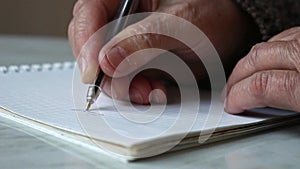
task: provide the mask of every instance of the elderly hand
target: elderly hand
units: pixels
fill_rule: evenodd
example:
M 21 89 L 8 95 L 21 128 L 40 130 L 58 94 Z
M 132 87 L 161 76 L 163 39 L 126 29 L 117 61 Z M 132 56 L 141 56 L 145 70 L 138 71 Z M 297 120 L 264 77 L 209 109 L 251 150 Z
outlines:
M 254 46 L 248 55 L 239 61 L 228 81 L 227 92 L 227 96 L 225 100 L 225 110 L 230 113 L 236 114 L 252 108 L 271 107 L 296 111 L 300 112 L 300 27 L 296 27 L 285 31 L 272 38 L 267 42 L 261 43 Z
M 95 74 L 100 66 L 106 75 L 104 86 L 104 91 L 115 98 L 121 99 L 125 97 L 127 91 L 123 91 L 122 86 L 110 86 L 111 78 L 119 64 L 128 56 L 137 51 L 149 48 L 157 48 L 174 51 L 180 53 L 180 49 L 186 50 L 169 38 L 162 36 L 150 34 L 145 34 L 131 37 L 110 48 L 106 48 L 109 44 L 109 42 L 100 50 L 100 44 L 93 44 L 91 48 L 84 54 L 80 54 L 81 49 L 90 37 L 99 29 L 113 19 L 119 5 L 120 0 L 79 0 L 75 5 L 73 13 L 74 17 L 69 26 L 69 40 L 81 71 L 82 81 L 85 83 L 92 83 L 95 78 Z M 246 14 L 245 14 L 230 0 L 217 0 L 219 1 L 203 0 L 141 0 L 137 11 L 142 12 L 158 12 L 176 15 L 189 21 L 202 30 L 210 39 L 222 57 L 222 61 L 233 60 L 226 58 L 239 48 L 246 47 L 242 44 L 248 44 L 249 37 L 251 34 L 253 24 Z M 129 94 L 132 101 L 137 103 L 144 104 L 149 103 L 149 94 L 154 89 L 160 89 L 166 93 L 166 89 L 159 79 L 161 73 L 155 73 L 151 72 L 151 77 L 146 74 L 139 74 L 131 83 Z M 142 30 L 153 29 L 157 29 L 168 30 L 176 32 L 178 28 L 170 27 L 164 19 L 151 14 L 149 17 L 131 26 L 120 32 L 115 38 L 119 36 L 130 35 L 134 32 L 138 33 Z M 182 57 L 191 68 L 198 78 L 203 74 L 200 61 L 196 62 L 194 58 L 190 57 L 186 55 Z M 159 102 L 160 98 L 155 101 Z

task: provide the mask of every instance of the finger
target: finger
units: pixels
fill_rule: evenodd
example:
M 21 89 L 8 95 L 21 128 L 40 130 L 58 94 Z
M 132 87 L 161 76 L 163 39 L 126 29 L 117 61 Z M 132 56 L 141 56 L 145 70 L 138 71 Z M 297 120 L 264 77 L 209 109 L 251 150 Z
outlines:
M 73 10 L 73 16 L 76 16 L 78 12 L 83 5 L 86 1 L 87 0 L 78 0 L 75 4 Z
M 153 79 L 148 79 L 141 75 L 137 75 L 132 81 L 130 85 L 128 84 L 130 83 L 128 78 L 127 77 L 115 79 L 105 76 L 101 85 L 103 92 L 114 99 L 127 101 L 131 101 L 138 104 L 149 104 L 150 102 L 155 103 L 165 103 L 165 96 L 167 92 L 165 87 L 159 80 Z M 151 92 L 156 89 L 157 89 L 161 91 L 162 92 L 155 92 L 151 93 Z M 129 88 L 129 93 L 128 90 L 127 86 L 131 86 Z
M 74 23 L 74 19 L 73 17 L 68 26 L 68 38 L 71 48 L 73 52 L 73 55 L 76 56 L 74 52 L 74 31 L 75 33 L 74 28 L 75 24 Z
M 74 26 L 75 24 L 74 35 L 75 53 L 78 55 L 81 49 L 81 48 L 92 34 L 96 32 L 99 28 L 105 25 L 113 16 L 117 9 L 119 2 L 118 0 L 109 0 L 111 1 L 103 0 L 80 0 L 85 2 L 81 2 L 76 3 L 80 6 L 73 10 L 76 10 L 74 18 Z
M 100 53 L 99 57 L 99 61 L 100 65 L 103 70 L 107 75 L 112 76 L 116 72 L 117 68 L 122 75 L 120 76 L 124 76 L 132 72 L 151 61 L 161 53 L 155 51 L 147 53 L 143 53 L 138 55 L 130 56 L 137 51 L 140 51 L 144 49 L 159 48 L 159 49 L 170 50 L 177 48 L 179 44 L 178 42 L 169 37 L 157 34 L 147 33 L 150 32 L 163 32 L 164 30 L 173 31 L 179 31 L 177 26 L 172 26 L 174 23 L 166 18 L 159 17 L 154 14 L 135 24 L 128 27 L 117 35 L 107 44 L 103 48 Z M 123 40 L 115 45 L 114 42 L 119 42 L 117 41 Z M 118 68 L 118 67 L 122 62 L 122 67 Z
M 133 80 L 130 87 L 130 100 L 135 103 L 141 104 L 158 103 L 165 103 L 165 96 L 167 92 L 165 87 L 159 80 L 151 79 L 151 80 L 141 75 L 137 75 Z M 161 92 L 151 92 L 158 89 Z
M 243 79 L 250 76 L 256 72 L 267 70 L 275 69 L 294 70 L 299 69 L 300 60 L 299 53 L 299 49 L 295 48 L 296 45 L 294 41 L 290 42 L 271 42 L 261 43 L 254 46 L 248 55 L 238 62 L 231 75 L 228 81 L 227 91 L 228 89 L 229 91 L 231 87 L 238 82 Z
M 80 49 L 90 36 L 97 30 L 101 27 L 108 23 L 108 21 L 112 20 L 121 2 L 117 0 L 91 0 L 93 1 L 87 0 L 78 0 L 74 6 L 73 10 L 74 22 L 73 24 L 76 25 L 76 30 L 69 29 L 70 35 L 75 36 L 74 41 L 79 43 L 76 45 L 75 52 L 78 56 Z M 157 9 L 159 4 L 159 0 L 144 0 L 139 3 L 140 5 L 141 11 L 153 11 Z M 75 38 L 77 36 L 81 37 Z
M 225 111 L 235 114 L 240 113 L 246 110 L 254 108 L 265 107 L 271 107 L 291 110 L 300 111 L 300 98 L 299 100 L 300 92 L 300 78 L 299 74 L 295 71 L 279 70 L 274 70 L 270 71 L 264 71 L 256 73 L 248 78 L 244 79 L 233 86 L 229 92 L 225 102 Z
M 100 50 L 100 45 L 101 39 L 96 39 L 97 43 L 93 42 L 83 49 L 83 46 L 86 45 L 87 40 L 101 27 L 107 23 L 113 16 L 114 13 L 116 12 L 119 1 L 117 0 L 106 1 L 106 0 L 81 0 L 76 3 L 74 10 L 74 17 L 70 23 L 68 33 L 70 42 L 74 55 L 78 62 L 79 67 L 81 71 L 82 79 L 83 83 L 90 83 L 92 82 L 99 67 L 97 60 L 98 55 Z M 93 75 L 90 75 L 92 71 Z
M 113 79 L 107 76 L 105 76 L 100 86 L 103 92 L 107 95 L 113 98 L 113 99 L 122 100 L 127 100 L 128 102 L 128 88 L 126 88 L 126 85 L 127 83 L 129 87 L 129 80 L 127 77 L 115 79 Z
M 277 35 L 268 40 L 269 42 L 278 41 L 290 41 L 296 39 L 300 39 L 300 27 L 295 27 L 288 29 Z

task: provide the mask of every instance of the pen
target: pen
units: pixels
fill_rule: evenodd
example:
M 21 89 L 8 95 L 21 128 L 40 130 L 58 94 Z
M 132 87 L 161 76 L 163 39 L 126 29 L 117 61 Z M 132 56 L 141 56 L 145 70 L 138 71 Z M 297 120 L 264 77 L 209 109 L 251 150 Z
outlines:
M 127 26 L 128 19 L 121 19 L 124 17 L 128 15 L 133 13 L 137 7 L 138 5 L 138 1 L 140 0 L 122 0 L 120 3 L 120 5 L 116 17 L 115 15 L 116 25 L 114 28 L 110 33 L 109 36 L 113 37 Z M 100 86 L 100 85 L 105 74 L 104 73 L 101 69 L 96 80 L 95 81 L 94 85 L 89 86 L 88 89 L 86 97 L 86 100 L 87 102 L 85 110 L 88 111 L 93 103 L 95 102 L 101 91 L 99 90 Z

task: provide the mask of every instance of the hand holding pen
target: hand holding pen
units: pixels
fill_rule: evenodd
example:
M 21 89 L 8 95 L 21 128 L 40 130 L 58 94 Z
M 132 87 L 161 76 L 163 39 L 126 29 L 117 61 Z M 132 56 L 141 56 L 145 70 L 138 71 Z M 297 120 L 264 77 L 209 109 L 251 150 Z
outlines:
M 105 36 L 104 42 L 109 41 L 108 36 L 115 36 L 127 26 L 128 26 L 128 19 L 123 19 L 123 17 L 127 17 L 135 11 L 138 5 L 139 0 L 122 0 L 119 6 L 119 8 L 115 17 L 116 23 L 115 27 L 111 30 L 108 33 L 106 38 Z M 101 69 L 100 67 L 99 73 L 95 81 L 94 85 L 89 86 L 86 97 L 86 100 L 87 102 L 85 110 L 89 110 L 91 106 L 96 100 L 100 93 L 100 90 L 101 84 L 105 75 Z
M 127 91 L 122 90 L 122 85 L 110 87 L 111 78 L 119 64 L 131 54 L 142 49 L 155 48 L 170 50 L 180 56 L 191 68 L 198 80 L 205 78 L 201 62 L 195 60 L 194 56 L 187 52 L 186 48 L 181 44 L 168 37 L 150 34 L 145 34 L 131 37 L 124 40 L 111 48 L 107 51 L 102 51 L 99 57 L 100 49 L 96 46 L 91 49 L 83 56 L 79 56 L 80 51 L 89 38 L 100 28 L 116 18 L 118 10 L 122 4 L 120 0 L 79 0 L 74 7 L 74 17 L 69 26 L 69 39 L 75 56 L 81 71 L 82 81 L 85 83 L 94 84 L 96 79 L 93 75 L 101 69 L 104 82 L 103 91 L 107 94 L 122 100 L 127 97 Z M 243 15 L 233 2 L 229 1 L 222 1 L 222 3 L 208 0 L 189 0 L 185 1 L 179 0 L 140 0 L 136 12 L 161 12 L 176 15 L 185 19 L 191 22 L 205 32 L 218 50 L 223 60 L 232 60 L 229 56 L 234 55 L 233 50 L 243 43 L 248 43 L 239 41 L 244 35 L 250 34 L 247 29 L 244 30 L 245 23 L 249 22 L 248 17 Z M 162 79 L 169 78 L 158 71 L 147 71 L 138 74 L 131 83 L 129 94 L 131 101 L 141 104 L 149 104 L 149 93 L 154 89 L 160 89 L 165 92 L 167 91 L 166 87 L 161 81 Z M 171 31 L 181 31 L 177 29 L 184 29 L 184 26 L 172 27 L 168 27 L 168 22 L 162 18 L 157 18 L 154 14 L 127 28 L 118 33 L 115 37 L 131 34 L 142 29 L 160 29 L 158 30 L 168 29 Z M 155 102 L 163 102 L 164 99 L 159 97 L 153 97 Z M 119 80 L 126 79 L 126 71 L 123 76 Z M 227 8 L 215 8 L 221 5 Z M 102 48 L 104 49 L 110 42 Z

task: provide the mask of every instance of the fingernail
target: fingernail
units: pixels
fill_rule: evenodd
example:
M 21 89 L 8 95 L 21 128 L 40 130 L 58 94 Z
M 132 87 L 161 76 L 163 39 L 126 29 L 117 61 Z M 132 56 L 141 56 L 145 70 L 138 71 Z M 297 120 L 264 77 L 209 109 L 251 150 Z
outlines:
M 144 101 L 142 95 L 139 90 L 138 90 L 134 88 L 133 88 L 131 92 L 132 92 L 131 96 L 131 100 L 138 103 L 144 104 Z
M 128 69 L 128 65 L 129 63 L 124 64 L 124 61 L 123 63 L 121 62 L 128 56 L 126 51 L 123 48 L 119 47 L 114 47 L 107 52 L 107 53 L 102 56 L 99 57 L 100 64 L 102 68 L 102 69 L 106 70 L 106 72 L 112 75 L 113 73 L 121 73 Z M 120 63 L 122 63 L 122 64 L 120 66 Z M 126 60 L 127 62 L 129 61 L 127 60 Z M 114 75 L 117 76 L 116 74 Z
M 227 108 L 227 97 L 225 97 L 224 104 L 224 109 L 226 112 Z
M 127 53 L 122 47 L 116 46 L 118 47 L 114 47 L 110 50 L 109 51 L 107 54 L 109 55 L 107 56 L 114 57 L 112 56 L 118 57 L 122 59 L 124 59 L 126 57 Z
M 153 94 L 155 95 L 150 99 L 156 104 L 158 104 L 162 102 L 162 98 L 157 94 Z
M 128 56 L 128 54 L 123 48 L 118 46 L 111 49 L 107 54 L 109 63 L 116 69 L 117 69 L 116 71 L 122 72 L 124 68 L 127 69 L 128 67 L 128 66 L 132 65 L 130 61 L 127 56 Z M 123 62 L 123 64 L 122 62 L 123 60 L 126 62 Z M 122 64 L 120 66 L 120 64 L 121 62 Z
M 165 96 L 165 94 L 161 91 L 157 91 L 157 89 L 153 91 L 152 90 L 150 97 L 150 102 L 156 104 L 161 104 L 165 102 L 166 101 Z
M 85 58 L 84 57 L 80 57 L 80 59 L 78 59 L 78 63 L 80 71 L 82 75 L 86 72 L 87 68 L 87 62 Z
M 109 58 L 114 59 L 118 60 L 116 61 L 121 61 L 127 57 L 127 52 L 121 47 L 115 47 L 111 49 L 108 54 Z

